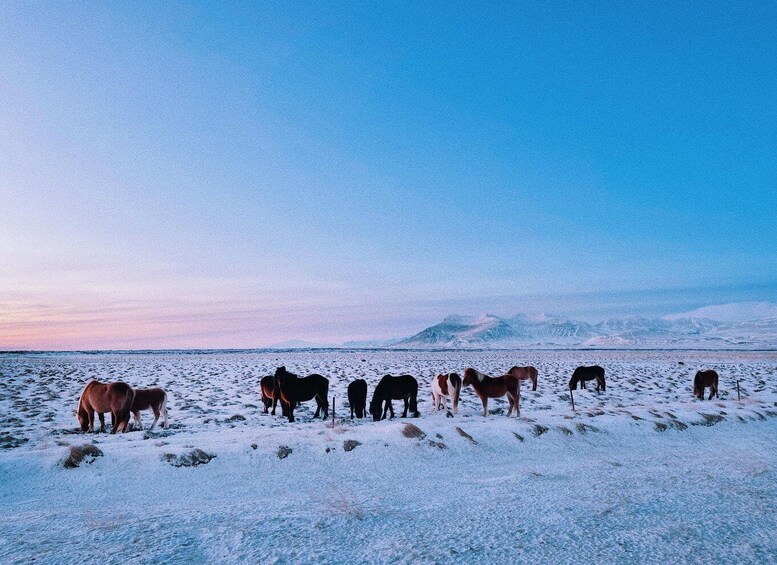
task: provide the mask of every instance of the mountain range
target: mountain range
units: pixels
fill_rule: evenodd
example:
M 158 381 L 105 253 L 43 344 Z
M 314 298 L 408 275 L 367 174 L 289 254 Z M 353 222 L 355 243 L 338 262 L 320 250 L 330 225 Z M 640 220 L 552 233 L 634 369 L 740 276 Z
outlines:
M 567 348 L 578 347 L 589 348 L 730 349 L 777 349 L 777 317 L 756 320 L 734 321 L 718 321 L 706 318 L 668 316 L 660 318 L 636 317 L 614 318 L 596 323 L 591 323 L 548 315 L 530 316 L 519 314 L 510 318 L 504 318 L 490 314 L 476 316 L 452 315 L 412 336 L 397 341 L 392 347 L 423 348 Z
M 367 341 L 350 341 L 336 346 L 293 341 L 276 344 L 273 348 L 316 348 L 320 347 L 365 348 L 448 349 L 573 348 L 675 349 L 777 349 L 777 304 L 769 302 L 756 303 L 736 303 L 702 308 L 689 312 L 656 317 L 633 316 L 609 319 L 594 323 L 545 314 L 533 316 L 521 314 L 506 318 L 490 314 L 473 316 L 453 314 L 409 337 Z

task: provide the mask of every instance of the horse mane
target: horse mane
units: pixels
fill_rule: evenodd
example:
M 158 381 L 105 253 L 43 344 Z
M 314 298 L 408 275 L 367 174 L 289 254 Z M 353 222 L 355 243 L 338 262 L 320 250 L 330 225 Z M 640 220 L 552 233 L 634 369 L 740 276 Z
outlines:
M 87 389 L 92 383 L 96 383 L 100 381 L 94 378 L 90 378 L 86 383 L 79 398 L 76 410 L 77 415 L 81 407 L 83 397 Z

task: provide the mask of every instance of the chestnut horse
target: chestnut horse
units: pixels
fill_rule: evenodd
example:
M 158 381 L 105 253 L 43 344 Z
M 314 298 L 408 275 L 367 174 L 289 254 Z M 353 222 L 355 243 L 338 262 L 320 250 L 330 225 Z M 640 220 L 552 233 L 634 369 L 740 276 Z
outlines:
M 276 415 L 276 406 L 278 402 L 280 402 L 282 411 L 282 416 L 287 417 L 288 415 L 288 409 L 287 404 L 280 399 L 280 395 L 277 389 L 277 384 L 274 376 L 270 375 L 262 378 L 260 382 L 260 392 L 265 414 L 269 413 L 269 409 L 272 405 L 272 415 Z
M 435 377 L 432 382 L 432 396 L 434 407 L 434 413 L 438 411 L 440 402 L 442 402 L 443 408 L 446 412 L 448 411 L 446 399 L 451 398 L 453 415 L 457 414 L 459 397 L 462 385 L 462 378 L 456 373 L 450 373 L 448 374 L 440 374 Z
M 360 419 L 366 417 L 367 382 L 363 379 L 356 379 L 348 385 L 347 390 L 348 399 L 351 413 L 352 420 L 355 416 Z
M 498 398 L 507 395 L 509 405 L 508 418 L 514 409 L 516 410 L 516 415 L 520 417 L 520 395 L 519 380 L 514 376 L 510 374 L 503 375 L 499 377 L 491 377 L 480 372 L 472 368 L 467 368 L 464 372 L 463 387 L 471 385 L 480 399 L 483 405 L 483 415 L 488 416 L 487 403 L 489 398 Z
M 606 390 L 605 375 L 605 370 L 601 366 L 596 365 L 592 366 L 580 366 L 576 368 L 569 383 L 569 390 L 576 390 L 579 382 L 582 389 L 586 388 L 585 382 L 592 380 L 596 380 L 597 386 L 597 393 L 601 388 L 602 392 Z
M 528 366 L 522 367 L 514 366 L 506 373 L 511 375 L 520 380 L 531 380 L 532 384 L 532 391 L 536 391 L 537 387 L 537 378 L 538 374 L 536 368 L 532 366 Z
M 713 398 L 713 393 L 718 399 L 718 381 L 719 377 L 716 371 L 712 370 L 706 370 L 704 371 L 698 371 L 694 377 L 693 394 L 696 397 L 703 400 L 704 398 L 704 390 L 706 387 L 710 387 L 710 394 L 708 400 Z
M 404 409 L 402 417 L 406 417 L 409 409 L 412 413 L 413 417 L 421 416 L 417 409 L 417 399 L 418 383 L 416 379 L 410 375 L 393 376 L 389 375 L 385 375 L 376 387 L 373 394 L 369 409 L 374 421 L 379 421 L 386 418 L 387 413 L 390 412 L 392 419 L 394 416 L 394 412 L 392 404 L 393 399 L 400 400 L 404 400 Z
M 312 374 L 306 377 L 301 377 L 286 370 L 285 366 L 277 367 L 275 374 L 276 386 L 280 396 L 280 400 L 288 405 L 288 422 L 294 422 L 294 410 L 297 403 L 315 399 L 318 406 L 313 418 L 318 418 L 323 408 L 323 419 L 328 418 L 328 392 L 329 380 L 318 374 Z
M 100 416 L 101 424 L 101 431 L 104 431 L 104 422 L 102 414 L 106 412 L 111 412 L 113 424 L 111 433 L 128 431 L 131 410 L 136 392 L 127 384 L 119 381 L 106 384 L 95 380 L 90 380 L 84 388 L 79 399 L 76 414 L 82 431 L 94 432 L 94 416 L 96 411 Z
M 131 411 L 133 415 L 135 425 L 135 429 L 142 430 L 143 428 L 140 416 L 140 411 L 151 409 L 155 417 L 150 429 L 153 430 L 160 416 L 163 415 L 163 428 L 168 428 L 167 397 L 166 392 L 160 388 L 136 388 Z

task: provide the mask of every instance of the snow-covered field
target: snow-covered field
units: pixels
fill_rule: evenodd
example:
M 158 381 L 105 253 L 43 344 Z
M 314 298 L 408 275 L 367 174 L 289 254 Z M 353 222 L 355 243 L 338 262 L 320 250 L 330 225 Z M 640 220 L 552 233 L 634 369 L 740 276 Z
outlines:
M 524 351 L 454 352 L 396 351 L 307 351 L 221 354 L 217 353 L 0 355 L 0 562 L 212 562 L 601 562 L 776 562 L 777 554 L 777 352 Z M 78 433 L 73 408 L 87 379 L 123 380 L 134 386 L 163 386 L 169 393 L 170 429 L 115 435 Z M 506 400 L 490 401 L 491 416 L 484 418 L 472 389 L 465 389 L 457 418 L 431 413 L 430 380 L 439 372 L 461 371 L 469 365 L 495 375 L 515 365 L 534 364 L 540 372 L 538 391 L 522 387 L 521 418 L 506 418 Z M 280 364 L 301 375 L 316 371 L 330 378 L 330 396 L 336 396 L 336 421 L 313 421 L 314 402 L 298 408 L 296 424 L 262 413 L 257 382 Z M 356 377 L 366 378 L 370 390 L 386 374 L 412 373 L 419 381 L 419 418 L 379 422 L 347 420 L 346 384 Z M 575 366 L 596 363 L 607 369 L 607 392 L 575 391 L 576 411 L 571 411 L 567 382 Z M 719 399 L 700 401 L 691 397 L 692 375 L 700 368 L 715 368 L 721 376 Z M 61 466 L 71 447 L 94 443 L 104 455 L 70 470 Z M 175 467 L 196 448 L 214 457 L 206 465 Z M 420 437 L 406 437 L 407 422 L 420 428 Z M 736 381 L 740 381 L 742 400 L 737 402 Z

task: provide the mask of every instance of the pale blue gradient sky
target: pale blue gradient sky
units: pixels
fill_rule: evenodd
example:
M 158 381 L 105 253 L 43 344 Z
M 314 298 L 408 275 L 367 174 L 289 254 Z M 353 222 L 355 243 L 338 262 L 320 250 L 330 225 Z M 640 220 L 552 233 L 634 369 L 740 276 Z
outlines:
M 616 314 L 671 312 L 717 302 L 773 299 L 777 292 L 777 70 L 777 9 L 772 3 L 681 3 L 621 8 L 579 3 L 277 3 L 263 4 L 10 2 L 0 4 L 0 347 L 63 348 L 146 347 L 253 347 L 291 338 L 336 341 L 409 334 L 453 311 L 551 311 L 593 319 Z

